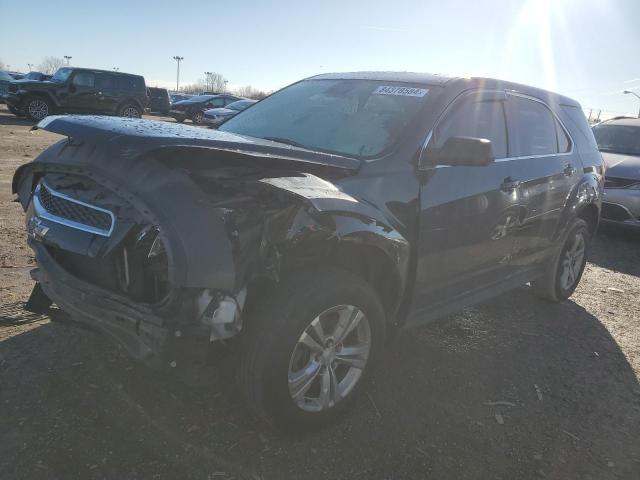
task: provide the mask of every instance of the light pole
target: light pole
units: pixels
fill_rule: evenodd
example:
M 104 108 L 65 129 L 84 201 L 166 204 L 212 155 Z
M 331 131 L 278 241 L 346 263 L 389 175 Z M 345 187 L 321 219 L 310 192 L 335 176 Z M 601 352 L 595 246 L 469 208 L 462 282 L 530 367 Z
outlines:
M 626 90 L 622 93 L 626 94 L 630 94 L 636 96 L 640 101 L 640 95 L 632 91 Z M 639 119 L 640 117 L 640 110 L 639 108 L 638 117 Z
M 184 58 L 185 57 L 178 56 L 174 56 L 173 59 L 176 60 L 177 64 L 177 74 L 176 89 L 176 93 L 179 89 L 179 81 L 180 67 L 180 63 Z
M 65 58 L 67 63 L 65 64 L 69 65 L 70 63 L 70 59 L 72 59 L 72 56 L 65 55 L 64 58 Z
M 223 94 L 224 93 L 226 93 L 227 87 L 227 85 L 228 81 L 226 80 L 224 80 Z
M 32 71 L 33 64 L 29 63 L 27 64 L 30 72 Z
M 209 71 L 205 72 L 204 71 L 206 78 L 207 91 L 211 90 L 210 89 L 209 84 L 210 86 L 211 76 L 213 72 L 207 72 Z

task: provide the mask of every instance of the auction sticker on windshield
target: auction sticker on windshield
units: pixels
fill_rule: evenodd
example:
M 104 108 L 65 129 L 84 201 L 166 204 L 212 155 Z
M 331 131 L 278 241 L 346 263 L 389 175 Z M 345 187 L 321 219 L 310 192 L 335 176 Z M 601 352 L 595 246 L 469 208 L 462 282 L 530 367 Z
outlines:
M 424 97 L 428 93 L 428 89 L 417 88 L 411 87 L 387 86 L 380 86 L 374 90 L 373 94 L 386 95 L 408 96 L 417 97 Z

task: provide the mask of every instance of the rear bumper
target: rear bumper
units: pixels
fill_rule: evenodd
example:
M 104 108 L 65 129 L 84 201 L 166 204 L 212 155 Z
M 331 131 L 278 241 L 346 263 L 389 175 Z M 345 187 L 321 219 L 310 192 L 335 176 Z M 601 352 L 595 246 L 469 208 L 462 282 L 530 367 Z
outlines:
M 38 267 L 31 271 L 32 278 L 39 283 L 47 296 L 59 307 L 77 321 L 99 330 L 108 335 L 113 341 L 121 346 L 133 357 L 153 367 L 172 366 L 191 362 L 206 356 L 208 331 L 200 326 L 170 328 L 164 320 L 153 313 L 149 308 L 85 282 L 71 275 L 56 262 L 41 243 L 30 238 L 29 243 L 36 255 Z

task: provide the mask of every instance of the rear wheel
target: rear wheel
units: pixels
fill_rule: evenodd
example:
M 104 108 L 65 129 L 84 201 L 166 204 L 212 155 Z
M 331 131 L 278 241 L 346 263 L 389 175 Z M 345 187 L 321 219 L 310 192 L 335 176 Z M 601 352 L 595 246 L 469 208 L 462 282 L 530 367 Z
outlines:
M 588 224 L 582 219 L 576 218 L 571 225 L 568 234 L 560 251 L 549 265 L 544 275 L 532 283 L 532 287 L 535 294 L 544 299 L 555 302 L 564 301 L 572 295 L 579 283 L 584 270 L 591 237 Z
M 362 278 L 334 268 L 317 272 L 297 275 L 283 286 L 278 293 L 256 309 L 248 322 L 239 379 L 250 409 L 268 421 L 289 428 L 313 428 L 331 422 L 352 403 L 381 353 L 385 330 L 384 312 L 372 288 Z
M 37 96 L 31 96 L 26 98 L 23 105 L 23 109 L 25 113 L 28 118 L 34 121 L 39 121 L 43 119 L 52 113 L 52 106 L 51 102 L 47 99 L 43 97 Z
M 122 117 L 133 118 L 142 118 L 142 111 L 134 104 L 128 103 L 121 106 L 117 114 Z

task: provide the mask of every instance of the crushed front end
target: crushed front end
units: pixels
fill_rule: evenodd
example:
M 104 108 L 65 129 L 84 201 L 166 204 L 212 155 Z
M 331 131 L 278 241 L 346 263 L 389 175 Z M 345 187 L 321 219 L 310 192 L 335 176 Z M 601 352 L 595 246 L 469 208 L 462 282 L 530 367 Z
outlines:
M 210 342 L 235 336 L 242 328 L 242 309 L 247 289 L 235 290 L 227 267 L 232 263 L 225 227 L 224 211 L 212 209 L 192 197 L 196 190 L 186 183 L 179 172 L 164 172 L 166 178 L 161 181 L 142 174 L 136 181 L 141 184 L 137 189 L 131 180 L 94 169 L 80 168 L 67 160 L 73 157 L 73 150 L 86 150 L 69 142 L 61 142 L 44 153 L 40 160 L 19 169 L 14 180 L 14 189 L 25 210 L 29 244 L 35 254 L 37 267 L 30 273 L 36 284 L 30 304 L 48 305 L 54 303 L 76 321 L 83 322 L 106 333 L 134 357 L 154 366 L 175 365 L 186 360 L 205 359 Z M 118 169 L 132 177 L 149 170 L 137 171 Z M 202 249 L 202 245 L 209 242 L 217 244 L 215 248 Z M 203 263 L 194 269 L 188 266 L 199 262 Z M 183 209 L 181 221 L 174 219 Z M 215 273 L 204 279 L 211 268 Z M 205 217 L 209 220 L 206 226 L 201 224 Z

